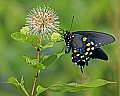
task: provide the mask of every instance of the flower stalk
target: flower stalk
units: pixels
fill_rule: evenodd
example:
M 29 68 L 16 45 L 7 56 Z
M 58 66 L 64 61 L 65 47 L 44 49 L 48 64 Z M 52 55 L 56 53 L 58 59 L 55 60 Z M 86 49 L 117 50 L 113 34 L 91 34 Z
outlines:
M 34 96 L 34 92 L 37 84 L 37 79 L 39 75 L 40 71 L 41 70 L 36 70 L 35 78 L 34 79 L 34 83 L 32 89 L 31 96 Z M 40 63 L 40 52 L 42 44 L 42 36 L 40 36 L 40 46 L 41 47 L 37 48 L 37 55 L 38 63 Z
M 34 92 L 36 87 L 37 81 L 38 76 L 40 72 L 40 70 L 36 70 L 35 78 L 34 79 L 34 83 L 32 89 L 31 96 L 34 96 Z M 40 48 L 37 48 L 37 55 L 38 63 L 40 63 Z

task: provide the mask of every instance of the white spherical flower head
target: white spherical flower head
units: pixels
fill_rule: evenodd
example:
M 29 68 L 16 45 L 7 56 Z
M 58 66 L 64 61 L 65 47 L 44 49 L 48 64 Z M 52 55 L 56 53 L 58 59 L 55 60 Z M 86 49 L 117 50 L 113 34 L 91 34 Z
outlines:
M 26 19 L 27 25 L 28 27 L 29 25 L 30 30 L 30 34 L 35 34 L 39 36 L 41 35 L 43 36 L 47 36 L 52 33 L 58 30 L 59 24 L 61 22 L 56 21 L 58 20 L 58 17 L 56 13 L 53 9 L 50 8 L 45 6 L 42 8 L 40 6 L 35 9 L 33 8 L 30 12 L 30 14 L 29 12 Z

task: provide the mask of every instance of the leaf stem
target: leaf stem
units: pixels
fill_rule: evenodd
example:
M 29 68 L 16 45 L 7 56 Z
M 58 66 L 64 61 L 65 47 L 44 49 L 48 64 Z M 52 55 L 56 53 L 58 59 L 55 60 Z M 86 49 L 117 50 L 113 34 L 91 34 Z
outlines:
M 23 90 L 26 95 L 26 96 L 30 96 L 29 95 L 25 89 L 23 85 L 21 85 L 21 89 Z
M 40 70 L 36 70 L 35 78 L 34 79 L 34 83 L 32 89 L 31 96 L 34 96 L 34 92 L 36 87 L 37 81 L 38 76 L 40 72 Z M 42 36 L 40 36 L 40 48 L 37 48 L 37 55 L 38 63 L 40 63 L 40 53 L 42 42 Z

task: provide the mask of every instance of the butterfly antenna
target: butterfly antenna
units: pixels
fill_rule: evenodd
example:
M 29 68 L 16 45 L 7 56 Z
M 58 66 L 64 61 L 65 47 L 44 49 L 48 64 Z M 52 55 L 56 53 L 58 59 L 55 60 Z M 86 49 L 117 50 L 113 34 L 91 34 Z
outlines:
M 59 29 L 59 30 L 64 31 L 64 29 L 60 28 Z
M 70 32 L 71 31 L 73 23 L 74 17 L 75 16 L 73 16 L 70 28 Z

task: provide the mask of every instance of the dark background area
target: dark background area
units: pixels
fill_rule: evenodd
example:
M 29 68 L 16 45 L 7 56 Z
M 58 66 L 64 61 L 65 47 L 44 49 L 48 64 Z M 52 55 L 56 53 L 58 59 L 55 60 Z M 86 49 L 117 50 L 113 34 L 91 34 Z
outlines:
M 71 61 L 71 54 L 64 55 L 52 65 L 46 69 L 41 72 L 38 79 L 38 84 L 43 85 L 41 86 L 47 87 L 58 82 L 63 82 L 68 83 L 72 82 L 83 83 L 91 81 L 98 79 L 105 79 L 111 81 L 115 81 L 117 84 L 111 84 L 97 88 L 92 89 L 85 91 L 81 91 L 73 93 L 63 93 L 65 92 L 58 93 L 47 91 L 41 94 L 41 96 L 120 96 L 120 84 L 119 86 L 120 78 L 120 42 L 119 44 L 120 38 L 120 0 L 9 0 L 11 1 L 5 0 L 0 0 L 0 96 L 25 96 L 21 89 L 19 89 L 15 86 L 11 84 L 6 84 L 2 82 L 6 82 L 9 77 L 13 76 L 20 80 L 23 75 L 24 77 L 26 90 L 30 93 L 32 88 L 35 72 L 34 68 L 31 67 L 26 64 L 24 58 L 21 56 L 26 55 L 32 58 L 36 58 L 37 54 L 33 47 L 30 45 L 25 43 L 21 43 L 16 41 L 11 38 L 11 34 L 20 30 L 24 25 L 25 27 L 27 13 L 34 7 L 39 6 L 43 7 L 45 5 L 55 10 L 58 14 L 61 28 L 66 30 L 71 28 L 70 27 L 72 16 L 75 16 L 73 26 L 71 31 L 86 30 L 92 30 L 104 32 L 112 35 L 116 38 L 116 42 L 110 45 L 101 48 L 108 54 L 109 60 L 107 61 L 96 60 L 92 60 L 89 62 L 89 66 L 84 68 L 84 74 L 81 73 L 79 67 L 75 66 Z M 62 50 L 65 44 L 62 42 L 55 45 L 52 51 L 47 50 L 50 52 Z

